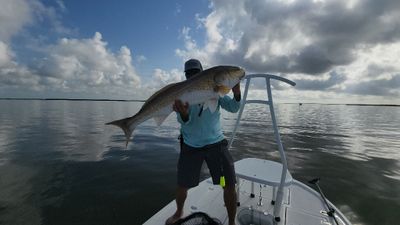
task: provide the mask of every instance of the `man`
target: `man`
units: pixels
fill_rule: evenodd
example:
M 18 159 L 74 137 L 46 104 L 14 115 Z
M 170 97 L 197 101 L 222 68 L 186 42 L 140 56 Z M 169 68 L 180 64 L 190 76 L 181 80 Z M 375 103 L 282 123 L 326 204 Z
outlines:
M 167 225 L 172 224 L 180 218 L 183 214 L 183 209 L 187 194 L 187 190 L 198 185 L 201 168 L 203 161 L 206 161 L 208 167 L 214 184 L 219 184 L 225 180 L 224 193 L 224 201 L 227 209 L 229 220 L 229 225 L 235 225 L 236 205 L 235 178 L 234 163 L 227 147 L 228 143 L 223 134 L 220 123 L 220 107 L 230 112 L 237 112 L 240 107 L 241 94 L 240 89 L 240 83 L 231 89 L 234 95 L 234 100 L 228 96 L 220 97 L 216 111 L 213 113 L 208 109 L 203 109 L 202 105 L 195 105 L 189 106 L 188 103 L 183 103 L 179 100 L 175 100 L 174 110 L 177 114 L 177 119 L 181 125 L 181 149 L 178 164 L 178 185 L 176 195 L 177 210 L 166 222 Z M 189 59 L 185 64 L 184 72 L 187 79 L 197 74 L 203 70 L 201 63 L 195 59 Z

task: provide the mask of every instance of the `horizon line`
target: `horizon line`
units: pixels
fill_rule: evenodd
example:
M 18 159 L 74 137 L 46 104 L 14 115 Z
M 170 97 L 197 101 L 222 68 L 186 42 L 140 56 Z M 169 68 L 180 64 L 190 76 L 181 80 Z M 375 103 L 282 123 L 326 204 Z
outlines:
M 144 102 L 147 100 L 129 99 L 108 99 L 84 98 L 13 98 L 15 97 L 6 98 L 0 97 L 0 100 L 38 100 L 51 101 L 55 100 L 74 101 L 114 101 L 133 102 Z
M 138 99 L 111 99 L 81 98 L 13 98 L 15 97 L 6 98 L 0 97 L 0 100 L 32 100 L 53 101 L 101 101 L 105 101 L 126 102 L 146 102 L 146 100 Z M 299 104 L 299 107 L 300 106 L 304 104 L 310 104 L 331 105 L 340 105 L 359 106 L 388 106 L 399 107 L 400 105 L 400 104 L 391 104 L 361 103 L 328 103 L 308 102 L 283 102 L 278 104 Z

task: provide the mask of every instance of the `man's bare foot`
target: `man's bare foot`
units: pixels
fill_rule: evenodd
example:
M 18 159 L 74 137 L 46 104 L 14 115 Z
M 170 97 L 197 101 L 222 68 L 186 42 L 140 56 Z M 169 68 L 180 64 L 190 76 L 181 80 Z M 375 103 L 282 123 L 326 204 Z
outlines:
M 166 220 L 165 225 L 171 225 L 173 224 L 181 218 L 182 214 L 176 213 L 170 217 Z

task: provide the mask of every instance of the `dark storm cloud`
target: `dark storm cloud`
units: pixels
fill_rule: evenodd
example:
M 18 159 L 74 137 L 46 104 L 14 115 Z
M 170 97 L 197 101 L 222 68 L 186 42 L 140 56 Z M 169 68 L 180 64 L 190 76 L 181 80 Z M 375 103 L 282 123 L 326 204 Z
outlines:
M 295 63 L 296 61 L 295 66 L 291 67 L 288 72 L 299 71 L 297 72 L 308 74 L 316 74 L 325 72 L 331 67 L 334 62 L 326 56 L 326 54 L 323 49 L 316 47 L 318 46 L 311 45 L 302 49 L 300 53 L 294 57 L 293 56 Z
M 294 80 L 296 83 L 296 89 L 301 90 L 326 90 L 332 88 L 336 85 L 340 84 L 346 80 L 345 75 L 340 74 L 334 71 L 333 71 L 329 73 L 329 78 L 326 80 L 308 80 L 302 79 Z
M 400 89 L 400 74 L 396 74 L 389 79 L 382 79 L 366 81 L 357 83 L 357 84 L 350 86 L 348 86 L 344 91 L 351 94 L 366 95 L 390 96 L 394 96 L 399 95 Z
M 396 72 L 396 68 L 392 66 L 385 66 L 373 63 L 373 64 L 368 65 L 367 69 L 366 67 L 365 75 L 372 78 L 375 78 L 382 74 L 390 73 L 394 73 Z
M 352 7 L 348 6 L 351 1 L 328 1 L 324 2 L 302 1 L 296 1 L 290 4 L 274 1 L 258 1 L 246 1 L 243 7 L 250 21 L 245 27 L 242 21 L 236 21 L 236 29 L 242 29 L 243 34 L 238 42 L 238 48 L 234 51 L 219 51 L 214 57 L 217 61 L 234 63 L 243 65 L 250 70 L 259 72 L 266 71 L 286 73 L 301 73 L 313 75 L 319 75 L 330 71 L 336 66 L 343 66 L 351 64 L 357 57 L 357 50 L 372 47 L 378 44 L 392 43 L 400 40 L 400 0 L 387 0 L 383 1 L 369 0 L 356 1 Z M 271 54 L 271 49 L 276 42 L 281 43 L 297 41 L 293 37 L 300 33 L 309 40 L 307 44 L 297 46 L 297 50 L 293 52 L 289 49 L 284 49 L 281 55 Z M 252 44 L 261 42 L 259 51 L 255 53 L 250 57 L 245 57 L 246 52 Z M 215 2 L 216 12 L 223 11 L 222 7 L 230 3 L 221 4 Z

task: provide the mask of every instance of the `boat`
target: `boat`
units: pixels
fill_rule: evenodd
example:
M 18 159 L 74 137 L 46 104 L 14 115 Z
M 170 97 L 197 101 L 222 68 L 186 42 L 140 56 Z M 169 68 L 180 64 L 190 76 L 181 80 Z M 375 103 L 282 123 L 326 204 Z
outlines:
M 318 185 L 319 179 L 314 179 L 308 184 L 318 189 L 315 190 L 309 186 L 293 178 L 288 168 L 286 157 L 276 121 L 271 88 L 271 80 L 280 81 L 295 87 L 295 82 L 282 77 L 270 74 L 251 74 L 243 77 L 246 82 L 242 101 L 232 135 L 229 141 L 229 148 L 231 147 L 246 104 L 263 104 L 268 105 L 274 131 L 274 136 L 277 144 L 280 157 L 280 162 L 257 158 L 245 158 L 235 162 L 235 168 L 237 179 L 236 191 L 238 200 L 237 204 L 236 225 L 338 225 L 351 225 L 350 221 L 346 218 L 342 212 L 327 199 Z M 223 189 L 217 185 L 213 185 L 211 178 L 207 178 L 196 187 L 189 190 L 184 209 L 184 217 L 199 212 L 203 212 L 225 225 L 228 225 L 228 218 L 223 199 Z M 267 100 L 247 100 L 251 79 L 265 79 L 267 92 Z M 168 217 L 174 214 L 176 207 L 175 199 L 173 200 L 144 223 L 144 225 L 163 225 Z

